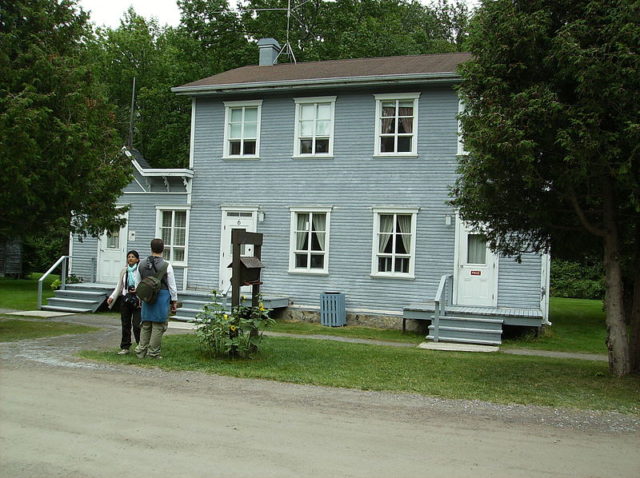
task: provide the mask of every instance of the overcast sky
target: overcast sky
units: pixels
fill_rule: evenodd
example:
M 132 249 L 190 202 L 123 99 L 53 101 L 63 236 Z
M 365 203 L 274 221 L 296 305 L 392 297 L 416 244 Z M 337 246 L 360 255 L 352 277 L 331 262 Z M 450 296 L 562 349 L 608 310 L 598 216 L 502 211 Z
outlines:
M 180 13 L 175 0 L 78 0 L 78 4 L 86 11 L 90 11 L 92 21 L 99 26 L 105 25 L 113 28 L 117 28 L 124 13 L 132 5 L 137 13 L 146 18 L 155 17 L 161 25 L 166 24 L 173 26 L 177 26 L 180 18 Z M 467 3 L 471 6 L 477 5 L 480 0 L 467 0 Z

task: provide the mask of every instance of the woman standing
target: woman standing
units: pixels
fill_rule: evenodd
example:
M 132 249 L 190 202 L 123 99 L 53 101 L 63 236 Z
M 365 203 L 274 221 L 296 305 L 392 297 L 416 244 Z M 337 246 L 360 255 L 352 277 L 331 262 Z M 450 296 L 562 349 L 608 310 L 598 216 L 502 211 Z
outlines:
M 121 303 L 120 308 L 121 314 L 122 334 L 119 355 L 127 355 L 131 346 L 131 329 L 133 325 L 134 336 L 137 344 L 140 342 L 140 320 L 141 316 L 140 301 L 135 293 L 137 286 L 141 279 L 138 268 L 139 262 L 139 255 L 137 251 L 132 250 L 127 253 L 127 266 L 123 268 L 120 274 L 118 284 L 106 302 L 111 310 L 117 298 L 121 297 Z

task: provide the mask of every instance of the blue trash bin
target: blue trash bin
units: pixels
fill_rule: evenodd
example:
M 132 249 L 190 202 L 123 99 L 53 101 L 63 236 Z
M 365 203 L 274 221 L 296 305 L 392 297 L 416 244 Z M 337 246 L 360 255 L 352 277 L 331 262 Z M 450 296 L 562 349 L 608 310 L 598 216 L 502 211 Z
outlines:
M 328 291 L 320 295 L 320 307 L 321 323 L 322 325 L 334 327 L 346 325 L 346 317 L 345 294 L 338 292 Z

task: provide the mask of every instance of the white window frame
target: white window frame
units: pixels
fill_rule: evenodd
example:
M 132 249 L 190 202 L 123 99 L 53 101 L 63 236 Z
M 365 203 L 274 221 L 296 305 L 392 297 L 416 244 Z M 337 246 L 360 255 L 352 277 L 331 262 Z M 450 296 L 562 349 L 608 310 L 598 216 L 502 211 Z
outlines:
M 463 100 L 459 98 L 458 105 L 458 113 L 457 122 L 458 126 L 457 135 L 457 155 L 460 156 L 469 154 L 464 147 L 464 143 L 462 133 L 460 117 L 465 110 L 465 104 Z
M 374 152 L 374 156 L 381 157 L 415 157 L 419 154 L 417 153 L 418 123 L 418 108 L 420 93 L 415 93 L 379 94 L 373 94 L 376 101 Z M 391 100 L 402 101 L 413 100 L 413 131 L 411 141 L 411 151 L 407 152 L 381 152 L 381 131 L 382 103 Z
M 162 218 L 164 212 L 168 211 L 172 212 L 172 224 L 171 228 L 172 232 L 172 242 L 173 244 L 173 236 L 175 228 L 175 211 L 182 211 L 186 212 L 185 222 L 186 220 L 185 234 L 184 257 L 184 261 L 176 261 L 174 258 L 174 245 L 172 244 L 165 244 L 165 250 L 169 249 L 169 262 L 174 266 L 187 266 L 188 262 L 189 227 L 190 223 L 190 206 L 156 206 L 156 233 L 155 237 L 161 238 Z
M 224 135 L 223 159 L 259 159 L 260 151 L 261 121 L 261 112 L 262 100 L 254 100 L 252 101 L 230 101 L 224 102 L 225 110 Z M 230 139 L 229 135 L 231 115 L 231 110 L 241 108 L 257 108 L 256 141 L 255 154 L 230 155 Z
M 371 277 L 403 279 L 415 279 L 415 256 L 417 237 L 416 239 L 417 223 L 417 215 L 419 211 L 419 207 L 372 207 L 373 215 L 372 258 L 371 263 Z M 382 272 L 378 271 L 378 255 L 380 227 L 380 215 L 390 215 L 388 214 L 411 215 L 411 233 L 412 237 L 409 261 L 409 270 L 407 273 L 391 271 L 392 272 Z
M 330 233 L 331 215 L 332 207 L 290 207 L 290 239 L 289 262 L 289 273 L 296 273 L 314 275 L 328 275 L 329 267 L 330 237 Z M 316 214 L 320 213 L 326 215 L 325 239 L 324 250 L 324 260 L 322 269 L 310 268 L 310 260 L 307 268 L 297 268 L 295 258 L 297 238 L 296 232 L 297 230 L 297 213 L 308 214 Z
M 294 150 L 293 155 L 294 158 L 333 158 L 334 129 L 335 121 L 335 106 L 336 96 L 329 96 L 325 97 L 316 97 L 294 98 L 295 106 Z M 316 106 L 320 104 L 329 104 L 330 108 L 330 120 L 328 153 L 317 153 L 305 154 L 300 152 L 300 126 L 302 105 L 308 105 L 315 104 Z M 314 135 L 313 139 L 315 140 L 315 128 L 314 129 Z

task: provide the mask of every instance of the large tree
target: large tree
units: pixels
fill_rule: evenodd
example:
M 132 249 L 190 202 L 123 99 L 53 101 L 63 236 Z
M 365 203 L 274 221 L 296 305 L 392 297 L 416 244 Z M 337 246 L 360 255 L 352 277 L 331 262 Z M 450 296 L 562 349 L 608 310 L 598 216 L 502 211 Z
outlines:
M 627 0 L 497 0 L 484 2 L 471 24 L 468 45 L 475 58 L 462 68 L 463 81 L 459 89 L 467 109 L 461 117 L 466 148 L 470 153 L 462 159 L 454 200 L 465 220 L 484 229 L 494 249 L 509 254 L 552 249 L 560 253 L 599 250 L 603 258 L 606 277 L 606 313 L 610 370 L 619 377 L 640 368 L 640 107 L 640 2 Z
M 86 46 L 92 30 L 87 26 L 87 17 L 72 0 L 0 0 L 0 160 L 2 172 L 0 176 L 0 237 L 25 237 L 45 231 L 60 230 L 96 234 L 119 225 L 115 201 L 130 178 L 130 164 L 119 153 L 121 144 L 113 127 L 114 115 L 91 71 L 91 65 Z

